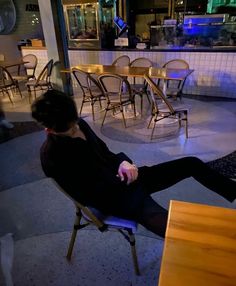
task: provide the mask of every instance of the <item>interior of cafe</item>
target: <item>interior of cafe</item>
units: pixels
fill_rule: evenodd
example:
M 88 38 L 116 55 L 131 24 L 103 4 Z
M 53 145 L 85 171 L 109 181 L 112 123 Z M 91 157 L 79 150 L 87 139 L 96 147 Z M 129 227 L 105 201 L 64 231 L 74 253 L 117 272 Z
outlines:
M 0 181 L 0 285 L 91 286 L 194 285 L 235 285 L 236 275 L 233 267 L 236 256 L 236 204 L 213 192 L 203 183 L 191 176 L 152 194 L 152 199 L 169 212 L 164 238 L 134 220 L 109 214 L 75 199 L 53 179 L 44 174 L 40 159 L 40 149 L 50 132 L 32 118 L 31 105 L 43 93 L 54 89 L 62 91 L 72 98 L 81 117 L 112 152 L 126 154 L 139 174 L 142 166 L 149 167 L 185 157 L 199 157 L 205 165 L 231 182 L 236 182 L 236 91 L 235 87 L 236 71 L 236 0 L 135 0 L 0 0 Z M 90 184 L 95 180 L 91 170 L 87 184 L 78 186 L 89 193 Z M 82 170 L 79 158 L 73 169 Z M 173 174 L 167 172 L 164 179 L 171 181 Z M 79 182 L 83 179 L 78 171 L 76 178 Z M 162 178 L 156 176 L 157 187 Z

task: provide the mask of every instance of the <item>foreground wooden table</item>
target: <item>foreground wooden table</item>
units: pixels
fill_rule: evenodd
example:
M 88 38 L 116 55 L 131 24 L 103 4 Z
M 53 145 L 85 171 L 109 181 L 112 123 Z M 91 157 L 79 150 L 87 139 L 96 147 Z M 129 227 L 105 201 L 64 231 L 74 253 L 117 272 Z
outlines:
M 236 285 L 236 210 L 190 203 L 175 201 L 171 201 L 170 206 L 168 223 L 159 280 L 159 286 L 231 286 Z

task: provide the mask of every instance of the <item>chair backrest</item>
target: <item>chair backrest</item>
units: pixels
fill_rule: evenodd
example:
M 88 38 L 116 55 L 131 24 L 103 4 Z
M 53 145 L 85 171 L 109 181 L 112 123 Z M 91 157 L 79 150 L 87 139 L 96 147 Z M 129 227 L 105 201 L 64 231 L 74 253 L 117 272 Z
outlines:
M 93 96 L 93 92 L 95 88 L 96 91 L 101 91 L 101 94 L 103 94 L 103 91 L 98 81 L 88 73 L 76 68 L 73 68 L 72 71 L 73 74 L 83 93 L 84 96 L 86 92 L 89 92 L 91 97 Z
M 179 59 L 173 59 L 167 62 L 163 65 L 163 68 L 182 69 L 189 69 L 189 65 L 185 60 Z
M 25 62 L 24 66 L 27 72 L 30 71 L 30 75 L 34 76 L 38 61 L 37 57 L 33 54 L 28 54 L 24 56 L 23 56 L 22 60 Z
M 5 67 L 1 66 L 0 67 L 0 87 L 3 87 L 7 85 L 7 86 L 14 85 L 15 85 L 15 83 L 10 73 Z
M 152 67 L 153 64 L 152 63 L 148 58 L 140 57 L 142 58 L 137 58 L 133 60 L 130 64 L 131 67 Z
M 119 75 L 115 74 L 107 73 L 108 74 L 103 74 L 98 77 L 98 79 L 104 92 L 104 93 L 109 100 L 111 100 L 111 96 L 118 96 L 121 102 L 122 99 L 122 96 L 124 93 L 125 92 L 129 94 L 129 95 L 131 99 L 131 90 L 129 82 L 123 77 Z
M 65 191 L 65 190 L 61 188 L 59 184 L 53 179 L 52 178 L 52 182 L 57 188 L 59 190 L 71 200 L 73 200 L 72 201 L 77 209 L 81 210 L 82 213 L 84 217 L 91 221 L 97 228 L 101 230 L 105 230 L 106 228 L 105 224 L 101 220 L 96 217 L 90 209 L 81 203 L 77 201 L 66 192 Z
M 163 92 L 161 88 L 147 75 L 144 76 L 144 77 L 147 83 L 151 90 L 151 95 L 154 112 L 157 113 L 159 112 L 159 109 L 158 105 L 160 101 L 163 104 L 161 105 L 165 104 L 171 114 L 174 114 L 175 112 L 175 111 L 172 105 L 166 97 Z
M 185 60 L 181 59 L 173 59 L 167 62 L 163 65 L 163 68 L 174 69 L 189 69 L 189 65 Z M 168 87 L 174 89 L 178 89 L 178 93 L 181 94 L 186 80 L 186 78 L 182 80 L 169 80 L 168 83 Z
M 122 67 L 125 66 L 129 66 L 130 62 L 130 60 L 129 56 L 125 55 L 123 55 L 119 57 L 114 60 L 112 64 L 114 66 L 118 66 Z
M 37 79 L 36 84 L 36 86 L 38 82 L 42 80 L 44 80 L 49 83 L 50 83 L 50 79 L 52 71 L 53 65 L 53 59 L 52 59 L 50 60 L 49 60 L 47 64 L 44 67 L 40 73 Z
M 69 198 L 74 204 L 76 208 L 80 210 L 82 215 L 85 220 L 90 222 L 96 226 L 100 231 L 104 231 L 105 230 L 109 227 L 113 228 L 126 227 L 126 226 L 132 229 L 133 232 L 136 232 L 138 224 L 137 223 L 133 221 L 120 218 L 107 215 L 104 215 L 102 212 L 95 208 L 86 206 L 83 204 L 77 201 L 73 198 L 63 189 L 62 189 L 54 179 L 52 179 L 52 182 L 56 187 L 59 190 Z
M 135 59 L 130 63 L 130 67 L 152 67 L 153 64 L 152 63 L 148 58 L 140 57 Z M 136 85 L 138 83 L 142 83 L 140 84 L 145 85 L 145 80 L 143 79 L 136 79 L 134 76 L 133 79 L 133 84 Z

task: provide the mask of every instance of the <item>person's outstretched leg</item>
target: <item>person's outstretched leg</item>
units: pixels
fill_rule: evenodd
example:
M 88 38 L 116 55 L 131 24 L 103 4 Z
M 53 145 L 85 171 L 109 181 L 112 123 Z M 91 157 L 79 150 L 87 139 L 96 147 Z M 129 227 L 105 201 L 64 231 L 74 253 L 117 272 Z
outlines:
M 216 171 L 212 169 L 200 159 L 196 157 L 185 157 L 183 158 L 174 160 L 163 163 L 149 167 L 139 167 L 139 173 L 140 179 L 147 187 L 147 189 L 150 194 L 164 189 L 169 187 L 186 178 L 191 177 L 195 179 L 200 183 L 209 189 L 217 193 L 231 202 L 235 200 L 236 196 L 236 182 L 227 178 Z
M 152 232 L 164 238 L 166 230 L 168 217 L 168 211 L 155 202 L 150 196 L 149 196 L 144 199 L 142 210 L 141 208 L 137 221 L 139 223 Z

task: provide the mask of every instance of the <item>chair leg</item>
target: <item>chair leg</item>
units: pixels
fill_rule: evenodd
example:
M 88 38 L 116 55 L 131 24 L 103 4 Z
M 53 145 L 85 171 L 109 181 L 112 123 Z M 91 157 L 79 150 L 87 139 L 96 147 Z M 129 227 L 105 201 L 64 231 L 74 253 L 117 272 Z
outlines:
M 18 91 L 21 97 L 22 98 L 23 98 L 19 85 L 18 80 L 16 83 L 16 88 Z
M 5 92 L 6 92 L 11 103 L 14 105 L 14 103 L 11 97 L 11 93 L 10 95 L 9 90 L 6 89 Z
M 129 235 L 129 241 L 131 248 L 132 257 L 134 266 L 134 268 L 136 275 L 140 275 L 140 271 L 139 268 L 137 255 L 135 243 L 135 238 L 134 234 L 130 231 L 128 231 Z
M 32 96 L 31 89 L 30 87 L 27 88 L 28 90 L 29 104 L 31 104 L 31 100 Z
M 81 211 L 78 209 L 77 208 L 75 220 L 74 227 L 71 237 L 67 253 L 67 256 L 66 256 L 69 261 L 71 260 L 71 257 L 75 241 L 77 233 L 77 232 L 80 227 L 81 217 L 82 219 Z
M 93 121 L 95 121 L 95 117 L 94 108 L 94 102 L 92 100 L 91 105 L 92 111 L 92 115 Z
M 103 119 L 101 126 L 103 126 L 103 124 L 104 124 L 107 113 L 108 110 L 106 108 Z
M 157 119 L 157 115 L 155 115 L 155 117 L 153 121 L 153 126 L 151 134 L 151 141 L 153 138 L 153 136 L 156 124 L 157 120 L 155 119 Z
M 190 137 L 188 135 L 188 111 L 186 111 L 185 114 L 185 130 L 186 138 Z
M 140 95 L 141 105 L 140 103 L 141 115 L 143 111 L 143 95 L 142 94 Z
M 133 105 L 133 108 L 135 119 L 137 115 L 136 112 L 136 107 L 135 102 L 131 105 Z
M 81 115 L 84 103 L 84 100 L 82 100 L 81 107 L 80 108 L 79 115 Z
M 36 88 L 34 88 L 34 100 L 36 100 L 36 96 L 37 96 L 36 92 Z
M 121 111 L 124 125 L 125 129 L 127 127 L 126 124 L 126 120 L 125 119 L 123 107 L 121 107 L 120 111 Z

